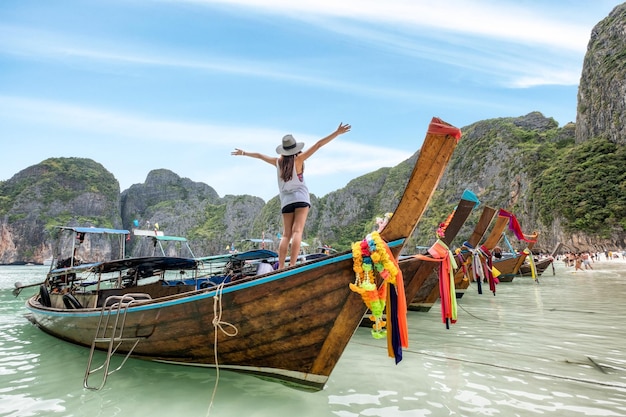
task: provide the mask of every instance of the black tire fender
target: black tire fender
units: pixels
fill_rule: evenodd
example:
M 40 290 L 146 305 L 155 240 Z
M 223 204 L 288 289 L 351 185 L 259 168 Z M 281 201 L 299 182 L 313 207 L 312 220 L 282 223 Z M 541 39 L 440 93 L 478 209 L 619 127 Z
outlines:
M 41 285 L 39 291 L 39 299 L 40 303 L 46 307 L 51 307 L 51 302 L 49 293 L 45 285 Z
M 68 293 L 62 296 L 64 304 L 67 309 L 82 309 L 83 307 L 80 302 L 76 299 L 74 295 Z

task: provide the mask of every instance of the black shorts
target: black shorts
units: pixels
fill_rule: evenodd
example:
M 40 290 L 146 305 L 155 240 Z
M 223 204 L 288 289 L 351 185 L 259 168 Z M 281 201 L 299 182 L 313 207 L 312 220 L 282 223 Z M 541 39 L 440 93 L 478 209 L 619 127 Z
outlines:
M 287 205 L 283 207 L 281 211 L 283 214 L 294 213 L 297 208 L 301 208 L 310 207 L 310 204 L 305 202 L 295 202 L 297 203 L 292 203 Z

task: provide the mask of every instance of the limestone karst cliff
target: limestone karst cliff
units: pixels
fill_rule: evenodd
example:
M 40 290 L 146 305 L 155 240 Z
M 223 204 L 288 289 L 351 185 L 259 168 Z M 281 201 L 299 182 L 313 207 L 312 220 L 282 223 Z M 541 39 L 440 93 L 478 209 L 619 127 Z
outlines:
M 591 138 L 602 137 L 623 145 L 626 144 L 626 91 L 626 3 L 618 6 L 604 19 L 593 28 L 584 61 L 579 87 L 576 126 L 576 139 L 579 144 Z

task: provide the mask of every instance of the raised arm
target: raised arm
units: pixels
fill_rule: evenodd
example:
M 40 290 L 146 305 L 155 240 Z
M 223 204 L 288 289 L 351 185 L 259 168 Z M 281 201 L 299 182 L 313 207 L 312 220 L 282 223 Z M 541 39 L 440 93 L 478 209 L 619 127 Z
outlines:
M 323 146 L 330 142 L 338 136 L 348 132 L 351 128 L 351 125 L 347 124 L 340 123 L 338 127 L 334 132 L 327 136 L 319 140 L 309 148 L 304 150 L 300 156 L 301 160 L 305 160 L 314 154 L 318 150 Z
M 236 156 L 245 156 L 262 160 L 274 166 L 276 166 L 277 157 L 271 157 L 260 153 L 250 152 L 246 152 L 241 149 L 235 148 L 235 151 L 231 151 L 231 155 Z

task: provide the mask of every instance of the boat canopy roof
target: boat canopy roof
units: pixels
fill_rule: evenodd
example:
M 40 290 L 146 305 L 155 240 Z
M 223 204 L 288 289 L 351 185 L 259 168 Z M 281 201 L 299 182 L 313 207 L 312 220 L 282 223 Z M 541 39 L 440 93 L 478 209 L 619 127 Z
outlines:
M 153 236 L 151 237 L 158 241 L 172 241 L 187 242 L 187 240 L 185 237 L 173 236 L 168 236 L 162 235 L 164 236 L 158 235 L 160 236 Z
M 70 267 L 58 268 L 53 269 L 49 273 L 50 276 L 62 275 L 70 273 L 83 272 L 93 270 L 93 268 L 98 266 L 104 262 L 96 262 L 94 263 L 86 263 Z
M 109 234 L 130 234 L 130 231 L 122 229 L 99 228 L 95 227 L 77 227 L 61 226 L 57 227 L 63 230 L 71 230 L 77 233 L 86 233 Z
M 167 270 L 192 269 L 197 266 L 197 260 L 190 258 L 168 257 L 158 256 L 160 257 L 144 257 L 121 259 L 108 262 L 103 262 L 94 266 L 93 271 L 100 273 L 116 272 L 132 268 L 144 270 L 148 269 L 155 270 Z
M 161 271 L 168 270 L 191 269 L 197 267 L 197 260 L 190 258 L 168 257 L 162 257 L 144 257 L 130 258 L 103 262 L 87 263 L 64 268 L 57 268 L 50 271 L 49 275 L 53 276 L 60 275 L 64 275 L 70 273 L 88 272 L 102 273 L 117 272 L 132 268 L 144 270 L 148 269 Z
M 226 262 L 230 260 L 236 260 L 243 261 L 261 259 L 275 258 L 279 256 L 276 252 L 264 249 L 257 249 L 248 251 L 229 254 L 217 255 L 198 258 L 199 261 L 207 263 L 218 262 Z
M 151 230 L 139 229 L 133 229 L 133 234 L 137 236 L 163 236 L 164 232 L 155 229 Z
M 244 242 L 263 243 L 273 243 L 273 239 L 248 238 L 247 239 L 243 239 L 240 241 Z

